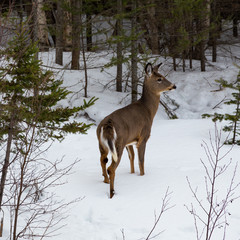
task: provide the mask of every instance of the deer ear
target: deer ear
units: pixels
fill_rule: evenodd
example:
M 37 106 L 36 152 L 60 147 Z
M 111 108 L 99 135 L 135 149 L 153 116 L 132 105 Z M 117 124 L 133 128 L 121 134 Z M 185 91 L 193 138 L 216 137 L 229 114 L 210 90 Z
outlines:
M 161 63 L 157 65 L 153 68 L 154 72 L 158 73 L 158 70 L 162 64 L 163 63 Z
M 153 72 L 153 68 L 151 63 L 147 63 L 146 67 L 145 68 L 145 72 L 148 76 L 149 75 Z

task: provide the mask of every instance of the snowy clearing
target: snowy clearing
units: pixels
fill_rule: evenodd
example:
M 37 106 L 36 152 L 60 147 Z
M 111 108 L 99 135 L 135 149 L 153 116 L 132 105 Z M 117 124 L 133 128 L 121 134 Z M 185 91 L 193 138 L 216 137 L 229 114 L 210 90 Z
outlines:
M 197 188 L 201 199 L 206 203 L 205 172 L 200 160 L 208 161 L 201 144 L 205 141 L 209 144 L 210 139 L 209 134 L 214 138 L 215 127 L 213 121 L 200 119 L 203 113 L 223 112 L 227 110 L 223 103 L 213 109 L 225 97 L 230 95 L 229 90 L 217 91 L 220 86 L 213 80 L 222 78 L 235 81 L 238 69 L 229 58 L 222 57 L 215 66 L 209 66 L 208 72 L 202 73 L 197 70 L 185 72 L 170 72 L 169 60 L 159 59 L 165 62 L 162 70 L 168 72 L 168 79 L 177 85 L 177 90 L 167 94 L 181 106 L 176 110 L 179 120 L 168 120 L 163 108 L 160 106 L 154 121 L 151 136 L 147 145 L 145 157 L 146 174 L 140 177 L 137 160 L 135 158 L 136 174 L 130 174 L 130 165 L 126 150 L 123 155 L 122 160 L 116 172 L 115 188 L 116 194 L 113 199 L 109 199 L 109 185 L 105 184 L 101 175 L 100 157 L 96 135 L 96 125 L 90 129 L 87 136 L 72 135 L 67 137 L 63 143 L 55 143 L 48 153 L 48 158 L 59 158 L 64 155 L 66 163 L 77 158 L 81 159 L 67 185 L 60 189 L 59 195 L 70 200 L 80 197 L 84 199 L 72 207 L 67 220 L 67 226 L 56 239 L 85 239 L 100 240 L 125 239 L 129 240 L 140 239 L 146 239 L 153 226 L 162 206 L 162 200 L 168 188 L 171 193 L 170 198 L 170 204 L 172 208 L 164 213 L 152 236 L 164 231 L 154 239 L 172 240 L 177 239 L 196 239 L 196 235 L 193 217 L 187 210 L 186 205 L 190 207 L 192 202 L 196 211 L 201 211 L 189 188 L 186 177 L 188 177 L 193 187 Z M 90 85 L 89 90 L 90 95 L 100 98 L 93 107 L 87 110 L 88 115 L 99 123 L 106 115 L 130 102 L 130 97 L 124 93 L 116 93 L 113 86 L 108 89 L 104 89 L 104 85 L 114 77 L 115 71 L 113 67 L 106 72 L 100 73 L 99 69 L 89 70 Z M 229 214 L 226 240 L 236 240 L 240 239 L 239 221 L 240 217 L 239 200 L 235 200 L 228 208 Z M 222 194 L 226 192 L 236 163 L 239 159 L 239 147 L 235 147 L 224 160 L 226 164 L 232 158 L 232 165 L 224 175 L 218 180 L 219 192 L 218 198 L 221 199 Z M 75 72 L 65 71 L 65 84 L 69 85 L 69 81 L 73 85 L 75 79 L 81 79 L 83 75 Z M 223 228 L 217 228 L 213 239 L 221 239 Z M 97 63 L 103 64 L 109 59 L 105 58 L 96 58 Z M 222 154 L 228 151 L 231 146 L 223 146 Z M 81 104 L 81 98 L 77 98 L 71 104 Z M 240 182 L 239 169 L 235 182 Z M 223 133 L 222 142 L 227 135 Z M 219 131 L 223 125 L 218 124 Z M 236 195 L 240 192 L 238 188 Z
M 139 176 L 139 172 L 137 159 L 135 159 L 136 174 L 130 174 L 130 163 L 125 150 L 120 164 L 116 171 L 115 187 L 116 193 L 113 199 L 109 199 L 109 185 L 104 183 L 100 167 L 98 144 L 96 134 L 96 126 L 103 118 L 114 110 L 130 103 L 130 96 L 126 93 L 115 93 L 113 83 L 108 89 L 103 86 L 115 77 L 115 68 L 111 68 L 106 71 L 101 72 L 99 68 L 88 70 L 89 82 L 89 97 L 95 96 L 99 98 L 95 105 L 86 111 L 89 117 L 96 121 L 96 125 L 89 130 L 87 135 L 70 135 L 61 143 L 55 142 L 45 155 L 47 159 L 52 160 L 61 159 L 64 155 L 64 164 L 69 164 L 76 159 L 81 159 L 74 169 L 74 173 L 67 178 L 67 184 L 56 188 L 56 196 L 69 202 L 81 196 L 82 200 L 72 205 L 68 211 L 69 217 L 62 222 L 67 225 L 60 230 L 61 234 L 50 239 L 59 240 L 77 240 L 81 239 L 96 240 L 131 240 L 146 239 L 153 226 L 162 206 L 162 200 L 167 190 L 171 193 L 169 197 L 170 201 L 168 211 L 164 212 L 152 236 L 162 232 L 153 239 L 170 240 L 178 239 L 191 240 L 196 239 L 195 229 L 193 216 L 188 212 L 186 206 L 190 207 L 192 203 L 196 211 L 201 211 L 188 186 L 187 177 L 194 189 L 198 187 L 198 193 L 202 201 L 206 205 L 205 171 L 200 159 L 207 162 L 207 158 L 201 145 L 204 141 L 210 144 L 210 133 L 214 140 L 215 127 L 213 122 L 209 119 L 201 119 L 202 113 L 208 113 L 230 111 L 222 103 L 216 109 L 212 109 L 226 97 L 231 95 L 228 90 L 218 91 L 219 85 L 213 80 L 221 78 L 235 81 L 238 70 L 231 58 L 220 57 L 218 63 L 208 67 L 207 72 L 203 73 L 199 71 L 197 61 L 193 71 L 181 72 L 172 72 L 169 59 L 158 59 L 166 64 L 162 68 L 168 75 L 168 79 L 177 85 L 176 91 L 167 94 L 181 106 L 175 111 L 179 119 L 175 120 L 169 120 L 163 108 L 160 106 L 153 123 L 151 135 L 147 145 L 145 157 L 145 176 Z M 57 76 L 62 76 L 67 87 L 75 93 L 72 98 L 60 104 L 82 105 L 82 93 L 76 93 L 83 87 L 84 72 L 67 70 L 61 71 L 56 70 Z M 226 235 L 226 240 L 240 240 L 240 224 L 240 200 L 238 199 L 228 206 L 228 223 Z M 232 163 L 227 172 L 219 178 L 217 195 L 220 202 L 228 189 L 235 165 L 239 160 L 239 149 L 237 145 L 224 159 L 222 164 L 226 164 L 232 158 Z M 91 65 L 100 66 L 108 62 L 110 56 L 91 53 Z M 42 54 L 43 63 L 56 67 L 52 62 L 54 58 L 54 52 Z M 215 232 L 213 239 L 222 239 L 223 227 L 218 227 Z M 65 53 L 64 60 L 66 65 L 70 62 L 69 54 Z M 221 149 L 223 155 L 229 150 L 231 146 L 225 146 Z M 240 182 L 239 168 L 236 175 L 235 183 Z M 84 116 L 79 116 L 79 121 L 87 121 Z M 3 235 L 9 236 L 7 229 Z M 222 142 L 227 134 L 223 133 Z M 217 128 L 221 130 L 222 122 Z M 139 75 L 143 71 L 139 67 Z M 235 195 L 239 195 L 238 188 Z

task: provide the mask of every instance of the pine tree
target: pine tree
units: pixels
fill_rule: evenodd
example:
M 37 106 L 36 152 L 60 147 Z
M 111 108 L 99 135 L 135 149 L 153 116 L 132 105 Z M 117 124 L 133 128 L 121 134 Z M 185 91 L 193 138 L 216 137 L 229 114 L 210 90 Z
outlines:
M 226 113 L 224 114 L 215 113 L 212 115 L 208 114 L 204 114 L 203 117 L 212 117 L 213 122 L 218 121 L 226 120 L 230 123 L 224 127 L 223 130 L 227 132 L 232 132 L 232 138 L 226 141 L 226 144 L 235 144 L 240 145 L 240 139 L 238 139 L 238 136 L 240 136 L 240 70 L 234 83 L 229 83 L 225 80 L 221 79 L 222 80 L 216 80 L 225 88 L 229 88 L 233 90 L 231 99 L 223 103 L 229 105 L 234 105 L 235 111 L 231 114 Z
M 45 142 L 56 139 L 60 141 L 63 140 L 66 133 L 80 133 L 85 134 L 91 125 L 80 122 L 70 120 L 79 112 L 94 104 L 97 98 L 93 98 L 86 102 L 85 100 L 83 105 L 78 107 L 58 107 L 57 105 L 61 100 L 65 99 L 70 92 L 66 88 L 62 87 L 62 80 L 55 80 L 52 71 L 46 71 L 41 68 L 41 62 L 35 57 L 38 50 L 37 45 L 29 40 L 29 34 L 23 24 L 20 31 L 12 41 L 10 41 L 8 47 L 0 53 L 1 56 L 6 56 L 6 60 L 1 69 L 0 76 L 0 96 L 1 100 L 0 107 L 0 141 L 1 147 L 6 146 L 6 152 L 3 163 L 0 190 L 0 210 L 1 208 L 4 187 L 12 153 L 19 152 L 19 146 L 29 143 L 26 137 L 26 131 L 32 132 L 33 130 L 38 137 L 33 140 L 36 147 L 38 145 L 38 141 Z M 20 154 L 26 154 L 21 151 Z

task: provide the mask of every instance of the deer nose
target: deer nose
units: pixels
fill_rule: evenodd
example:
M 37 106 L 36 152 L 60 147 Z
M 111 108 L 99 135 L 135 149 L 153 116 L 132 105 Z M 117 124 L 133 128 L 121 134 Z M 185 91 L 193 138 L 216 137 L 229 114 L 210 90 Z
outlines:
M 176 85 L 175 84 L 171 85 L 171 87 L 169 89 L 169 90 L 176 89 Z

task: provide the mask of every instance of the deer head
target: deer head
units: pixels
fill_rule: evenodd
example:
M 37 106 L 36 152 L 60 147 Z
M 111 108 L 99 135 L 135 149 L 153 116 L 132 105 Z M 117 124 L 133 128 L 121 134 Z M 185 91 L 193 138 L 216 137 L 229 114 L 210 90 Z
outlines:
M 146 74 L 144 82 L 144 86 L 147 86 L 149 90 L 158 96 L 159 96 L 161 92 L 169 91 L 173 89 L 176 89 L 176 86 L 169 81 L 162 75 L 158 72 L 159 68 L 162 64 L 162 63 L 159 64 L 154 67 L 153 68 L 151 63 L 148 63 L 145 68 L 145 72 Z

